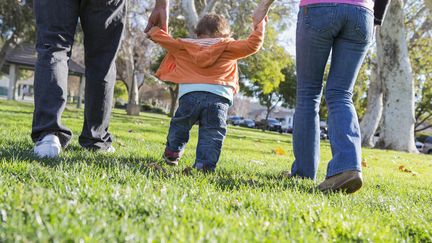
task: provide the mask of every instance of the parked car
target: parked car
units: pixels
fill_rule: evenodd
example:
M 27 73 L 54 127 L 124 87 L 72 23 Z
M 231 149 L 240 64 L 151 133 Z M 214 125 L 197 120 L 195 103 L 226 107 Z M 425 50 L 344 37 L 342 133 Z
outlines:
M 416 147 L 419 152 L 423 152 L 422 151 L 424 144 L 417 140 L 415 142 Z
M 242 123 L 241 122 L 240 126 L 250 128 L 255 128 L 256 125 L 254 120 L 250 119 L 244 119 Z
M 283 118 L 276 118 L 281 122 L 281 126 L 282 132 L 288 133 L 292 133 L 293 131 L 293 116 L 287 116 Z
M 272 118 L 268 118 L 267 123 L 265 119 L 263 119 L 259 122 L 256 125 L 257 128 L 272 131 L 282 132 L 281 123 L 281 122 L 276 119 Z
M 428 154 L 432 154 L 432 136 L 430 136 L 426 138 L 423 145 L 422 152 L 423 153 Z
M 328 133 L 327 128 L 321 128 L 320 131 L 320 139 L 324 140 L 328 139 Z
M 242 123 L 244 118 L 239 116 L 230 116 L 228 119 L 227 123 L 235 126 L 239 126 Z

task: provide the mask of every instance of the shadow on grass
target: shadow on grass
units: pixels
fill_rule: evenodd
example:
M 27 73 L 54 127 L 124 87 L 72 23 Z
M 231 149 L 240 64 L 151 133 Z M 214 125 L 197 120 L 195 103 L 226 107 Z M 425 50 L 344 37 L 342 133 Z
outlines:
M 210 181 L 215 184 L 218 189 L 225 191 L 238 191 L 247 188 L 271 190 L 284 190 L 298 191 L 304 193 L 316 193 L 315 188 L 315 183 L 311 180 L 306 180 L 295 178 L 290 178 L 286 176 L 286 172 L 282 172 L 277 174 L 271 174 L 257 173 L 246 175 L 250 178 L 245 178 L 245 175 L 240 175 L 231 171 L 220 169 L 217 172 L 217 176 L 210 178 Z
M 15 114 L 16 115 L 31 115 L 34 113 L 31 111 L 26 111 L 10 110 L 0 110 L 0 113 L 7 113 L 7 115 Z
M 278 141 L 277 139 L 265 138 L 256 137 L 243 135 L 237 135 L 229 134 L 228 136 L 233 139 L 248 139 L 249 141 L 262 142 L 267 141 L 265 142 L 275 143 Z M 285 143 L 290 144 L 293 142 L 290 140 L 279 140 L 280 143 Z M 283 138 L 286 139 L 288 138 Z M 276 136 L 276 133 L 275 134 Z
M 132 155 L 128 157 L 114 157 L 113 155 L 101 152 L 94 152 L 86 150 L 76 145 L 70 145 L 64 152 L 65 156 L 61 156 L 58 158 L 40 158 L 34 155 L 31 143 L 3 142 L 2 146 L 0 146 L 0 158 L 12 163 L 21 161 L 36 162 L 43 166 L 55 169 L 62 164 L 67 164 L 71 165 L 73 164 L 84 163 L 90 166 L 94 166 L 100 169 L 108 170 L 117 167 L 127 170 L 144 174 L 152 173 L 153 174 L 164 177 L 170 177 L 167 169 L 159 165 L 162 161 L 149 156 L 147 157 L 136 156 Z
M 165 180 L 177 177 L 193 176 L 194 177 L 206 176 L 209 182 L 214 185 L 218 190 L 227 191 L 238 191 L 247 188 L 251 189 L 276 190 L 286 190 L 297 191 L 307 193 L 314 193 L 314 187 L 313 183 L 306 180 L 290 179 L 281 173 L 279 174 L 266 174 L 258 172 L 254 173 L 239 173 L 239 171 L 228 170 L 221 168 L 217 169 L 216 173 L 205 174 L 192 170 L 189 166 L 185 169 L 178 167 L 171 167 L 165 164 L 162 159 L 149 156 L 139 156 L 135 155 L 116 157 L 111 154 L 106 154 L 98 152 L 93 152 L 85 150 L 77 145 L 70 145 L 65 152 L 66 156 L 62 156 L 58 158 L 50 159 L 45 158 L 41 159 L 34 155 L 32 149 L 33 144 L 29 142 L 19 142 L 11 141 L 2 144 L 0 147 L 0 157 L 11 163 L 25 161 L 32 162 L 36 162 L 43 166 L 55 170 L 61 165 L 85 164 L 105 171 L 115 169 L 126 170 L 141 174 L 144 176 Z

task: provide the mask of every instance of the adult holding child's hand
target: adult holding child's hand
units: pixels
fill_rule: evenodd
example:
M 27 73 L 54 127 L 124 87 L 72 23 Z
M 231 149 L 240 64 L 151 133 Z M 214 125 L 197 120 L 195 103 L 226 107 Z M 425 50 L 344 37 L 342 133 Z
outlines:
M 265 17 L 265 21 L 268 21 L 268 17 L 267 17 L 270 7 L 274 1 L 275 0 L 265 0 L 260 3 L 260 4 L 255 10 L 253 14 L 253 24 L 254 26 L 258 25 Z
M 146 27 L 145 32 L 146 33 L 153 27 L 157 26 L 161 28 L 163 30 L 167 32 L 168 31 L 169 13 L 169 1 L 167 0 L 156 0 L 156 2 L 155 7 L 150 16 L 148 20 L 148 23 Z

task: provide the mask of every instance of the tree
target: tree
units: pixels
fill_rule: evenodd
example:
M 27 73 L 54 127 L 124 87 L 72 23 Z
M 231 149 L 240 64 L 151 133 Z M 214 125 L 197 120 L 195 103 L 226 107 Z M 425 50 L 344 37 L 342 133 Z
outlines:
M 427 7 L 420 1 L 409 0 L 405 8 L 406 22 L 406 36 L 413 75 L 415 83 L 416 96 L 415 127 L 416 132 L 426 129 L 431 122 L 430 112 L 431 102 L 430 87 L 432 68 L 432 61 L 431 57 L 424 54 L 432 51 L 431 31 L 432 21 Z M 362 137 L 363 145 L 372 147 L 374 135 L 380 123 L 381 115 L 383 108 L 383 81 L 380 74 L 379 68 L 374 58 L 371 66 L 370 85 L 367 98 L 368 100 L 367 111 L 361 122 Z M 377 39 L 379 38 L 377 32 Z
M 294 105 L 294 102 L 292 98 L 293 89 L 289 88 L 289 84 L 295 82 L 294 66 L 293 58 L 289 56 L 283 48 L 276 43 L 276 32 L 272 27 L 268 27 L 265 41 L 262 50 L 256 54 L 244 60 L 240 65 L 242 74 L 243 76 L 241 86 L 246 95 L 257 97 L 262 105 L 266 107 L 266 116 L 265 120 L 267 121 L 272 111 L 279 105 L 283 103 Z M 288 100 L 283 100 L 285 96 Z
M 0 52 L 0 71 L 3 68 L 5 61 L 6 56 L 18 45 L 25 41 L 32 40 L 35 35 L 35 29 L 34 18 L 32 12 L 32 8 L 33 0 L 2 0 L 0 3 L 0 42 L 2 45 Z
M 282 73 L 284 76 L 284 81 L 280 83 L 279 87 L 279 91 L 280 91 L 283 97 L 284 102 L 282 105 L 286 107 L 293 108 L 295 107 L 296 101 L 296 69 L 295 65 L 294 60 L 293 58 L 290 58 L 286 67 L 282 69 Z
M 427 36 L 419 38 L 410 43 L 410 59 L 413 64 L 413 71 L 416 83 L 416 106 L 415 115 L 416 121 L 415 128 L 415 132 L 420 132 L 432 127 L 432 57 L 429 55 L 425 55 L 425 53 L 432 53 L 432 41 L 431 34 L 428 34 Z M 432 23 L 431 19 L 428 18 L 426 21 L 430 21 Z
M 383 107 L 383 101 L 382 82 L 380 77 L 378 74 L 378 67 L 375 59 L 370 63 L 371 69 L 370 81 L 367 96 L 367 103 L 366 112 L 360 124 L 360 126 L 362 137 L 362 145 L 366 147 L 374 147 L 375 145 L 374 136 L 379 125 L 381 118 Z
M 414 111 L 414 84 L 411 66 L 408 56 L 408 51 L 406 37 L 405 20 L 403 10 L 403 0 L 392 0 L 384 23 L 378 34 L 377 43 L 378 67 L 380 77 L 383 83 L 383 105 L 382 124 L 380 132 L 380 139 L 377 145 L 382 148 L 411 152 L 417 152 L 414 141 L 414 126 L 415 122 Z
M 126 84 L 128 91 L 128 96 L 127 115 L 139 115 L 140 110 L 139 95 L 139 89 L 144 83 L 144 79 L 153 78 L 149 71 L 153 55 L 155 57 L 153 48 L 154 44 L 149 41 L 144 31 L 146 19 L 144 17 L 149 9 L 150 2 L 148 1 L 131 0 L 128 8 L 123 40 L 117 60 L 118 77 Z

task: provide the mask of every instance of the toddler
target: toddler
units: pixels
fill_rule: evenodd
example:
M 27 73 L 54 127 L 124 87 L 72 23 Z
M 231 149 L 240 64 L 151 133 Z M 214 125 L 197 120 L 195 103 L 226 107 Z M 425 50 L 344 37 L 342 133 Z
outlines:
M 171 121 L 165 151 L 163 157 L 168 164 L 176 166 L 183 153 L 189 138 L 189 131 L 195 123 L 199 122 L 199 137 L 194 168 L 204 171 L 214 171 L 219 158 L 227 130 L 227 119 L 228 109 L 232 104 L 234 95 L 239 91 L 239 81 L 237 60 L 247 57 L 257 52 L 263 44 L 265 27 L 267 20 L 266 15 L 273 0 L 263 0 L 255 11 L 253 17 L 253 31 L 246 40 L 236 40 L 229 38 L 231 34 L 229 24 L 222 16 L 215 14 L 206 14 L 199 22 L 196 28 L 197 39 L 174 39 L 167 33 L 158 27 L 153 27 L 148 33 L 149 37 L 168 51 L 156 74 L 161 80 L 179 84 L 179 106 Z

